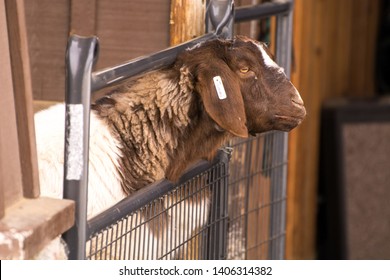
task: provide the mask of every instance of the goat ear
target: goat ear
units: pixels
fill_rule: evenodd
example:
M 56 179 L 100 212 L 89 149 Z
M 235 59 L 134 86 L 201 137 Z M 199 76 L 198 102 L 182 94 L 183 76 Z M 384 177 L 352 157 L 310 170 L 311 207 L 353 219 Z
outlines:
M 196 88 L 202 98 L 206 110 L 209 115 L 219 126 L 233 134 L 240 137 L 248 137 L 248 130 L 246 124 L 246 117 L 244 103 L 241 93 L 238 79 L 226 63 L 221 60 L 208 62 L 207 66 L 204 64 L 199 66 L 197 76 L 197 83 Z

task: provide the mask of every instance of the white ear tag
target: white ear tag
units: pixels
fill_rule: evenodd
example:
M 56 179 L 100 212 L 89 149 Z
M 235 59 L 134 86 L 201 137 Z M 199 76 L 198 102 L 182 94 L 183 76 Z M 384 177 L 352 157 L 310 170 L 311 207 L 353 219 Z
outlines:
M 220 76 L 215 76 L 213 79 L 214 84 L 218 95 L 219 99 L 222 100 L 227 98 L 226 92 L 223 85 L 222 80 Z

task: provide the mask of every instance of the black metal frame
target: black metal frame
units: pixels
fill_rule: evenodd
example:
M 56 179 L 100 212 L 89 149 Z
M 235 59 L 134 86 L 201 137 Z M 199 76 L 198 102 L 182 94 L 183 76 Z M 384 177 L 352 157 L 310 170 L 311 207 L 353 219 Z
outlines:
M 352 234 L 347 231 L 348 225 L 348 202 L 346 177 L 351 167 L 346 166 L 345 159 L 347 151 L 343 137 L 343 131 L 346 126 L 360 124 L 369 124 L 390 123 L 390 104 L 379 99 L 365 100 L 356 100 L 340 99 L 338 100 L 325 102 L 321 110 L 320 166 L 319 179 L 320 177 L 318 194 L 320 198 L 318 209 L 317 240 L 319 246 L 318 255 L 319 259 L 350 259 L 351 250 L 348 247 L 348 235 Z
M 86 236 L 90 231 L 91 223 L 87 221 L 88 146 L 89 134 L 90 97 L 93 92 L 133 76 L 161 68 L 170 64 L 174 61 L 178 53 L 201 42 L 217 38 L 227 38 L 231 36 L 233 18 L 237 21 L 256 19 L 272 16 L 277 16 L 277 49 L 276 53 L 277 61 L 285 70 L 288 76 L 290 72 L 292 11 L 293 1 L 280 1 L 258 5 L 253 7 L 245 7 L 234 10 L 234 1 L 230 0 L 222 1 L 214 1 L 210 0 L 207 15 L 208 30 L 214 30 L 205 35 L 182 44 L 145 57 L 138 58 L 102 71 L 91 72 L 98 55 L 98 42 L 97 37 L 82 37 L 74 35 L 69 38 L 66 59 L 66 117 L 65 140 L 64 187 L 64 198 L 76 200 L 76 222 L 74 227 L 63 235 L 70 249 L 69 259 L 85 259 L 85 250 Z M 283 138 L 285 149 L 281 152 L 275 153 L 285 161 L 287 157 L 287 134 L 284 134 Z M 281 258 L 284 246 L 280 246 L 274 254 L 274 258 Z M 283 181 L 281 186 L 285 192 L 286 167 L 280 175 Z M 171 187 L 170 183 L 164 182 L 159 188 L 163 189 Z M 112 212 L 107 217 L 112 220 Z

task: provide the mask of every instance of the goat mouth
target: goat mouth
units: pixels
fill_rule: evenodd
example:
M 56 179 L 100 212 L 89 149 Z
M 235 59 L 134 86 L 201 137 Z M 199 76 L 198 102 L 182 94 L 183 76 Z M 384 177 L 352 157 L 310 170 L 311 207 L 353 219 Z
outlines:
M 275 118 L 282 120 L 293 121 L 299 121 L 303 119 L 299 117 L 295 117 L 283 115 L 275 115 Z
M 300 117 L 296 117 L 281 115 L 276 115 L 274 116 L 276 121 L 279 122 L 281 130 L 288 131 L 294 128 L 300 124 L 303 120 L 304 119 Z
M 299 106 L 299 107 L 303 107 L 304 105 L 304 103 L 302 99 L 292 99 L 291 101 L 295 104 Z

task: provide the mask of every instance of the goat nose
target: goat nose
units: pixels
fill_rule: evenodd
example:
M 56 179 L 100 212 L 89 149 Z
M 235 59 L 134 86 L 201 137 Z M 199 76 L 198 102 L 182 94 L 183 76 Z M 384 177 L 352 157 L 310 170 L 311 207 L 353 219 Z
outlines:
M 302 106 L 304 105 L 304 103 L 298 91 L 297 92 L 296 88 L 292 96 L 292 102 Z
M 303 100 L 299 97 L 298 98 L 294 97 L 293 99 L 292 97 L 292 102 L 298 105 L 303 106 L 304 104 Z

